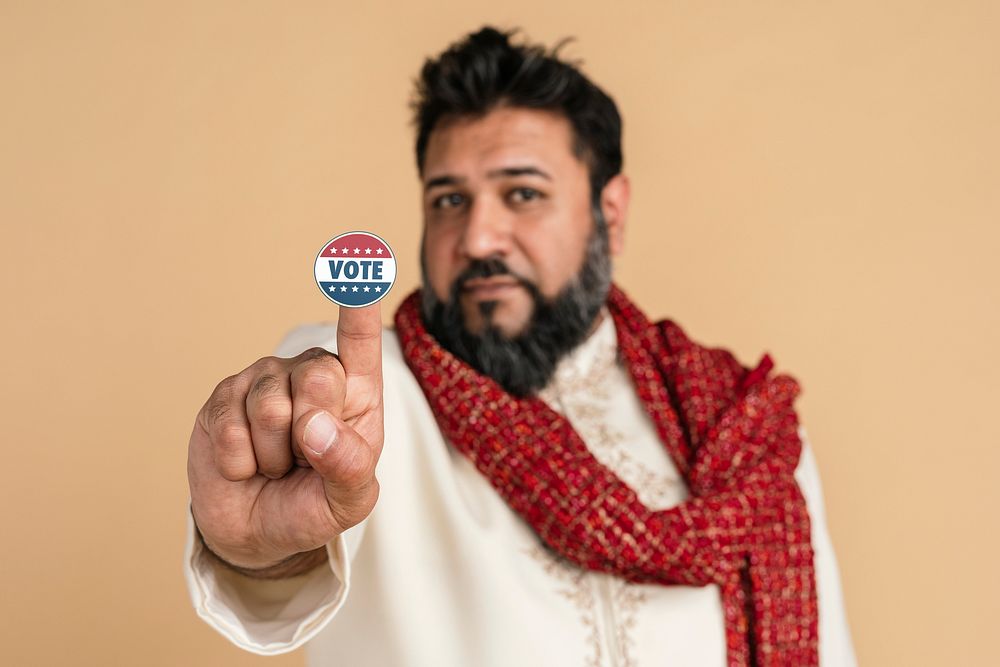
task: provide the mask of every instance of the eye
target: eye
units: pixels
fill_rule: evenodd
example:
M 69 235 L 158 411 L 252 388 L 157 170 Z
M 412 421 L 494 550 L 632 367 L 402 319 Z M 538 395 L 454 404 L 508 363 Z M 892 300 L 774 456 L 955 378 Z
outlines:
M 530 187 L 520 187 L 512 190 L 512 196 L 521 195 L 520 200 L 523 201 L 530 201 L 541 197 L 542 193 Z
M 457 193 L 449 193 L 433 199 L 432 207 L 436 209 L 443 208 L 450 208 L 461 204 L 463 199 L 464 199 L 462 195 Z

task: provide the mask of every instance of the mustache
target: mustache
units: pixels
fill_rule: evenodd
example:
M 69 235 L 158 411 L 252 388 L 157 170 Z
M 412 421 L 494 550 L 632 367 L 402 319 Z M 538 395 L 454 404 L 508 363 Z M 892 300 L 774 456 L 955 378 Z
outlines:
M 498 258 L 490 258 L 485 260 L 475 259 L 456 277 L 452 285 L 452 294 L 457 295 L 469 280 L 477 278 L 487 278 L 499 275 L 509 276 L 515 279 L 519 284 L 527 289 L 532 293 L 537 293 L 537 288 L 532 282 L 520 275 L 510 270 L 504 261 Z

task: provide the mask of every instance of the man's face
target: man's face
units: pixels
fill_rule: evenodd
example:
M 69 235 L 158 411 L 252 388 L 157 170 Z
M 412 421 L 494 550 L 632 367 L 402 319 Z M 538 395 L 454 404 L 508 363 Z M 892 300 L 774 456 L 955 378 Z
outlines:
M 464 280 L 457 295 L 467 332 L 477 335 L 490 325 L 510 339 L 524 332 L 532 318 L 536 300 L 524 283 L 532 284 L 543 299 L 553 300 L 581 269 L 587 243 L 594 229 L 587 165 L 572 153 L 572 126 L 563 115 L 549 111 L 520 108 L 500 107 L 479 118 L 463 117 L 439 123 L 430 136 L 425 156 L 423 179 L 424 238 L 423 243 L 425 278 L 439 301 L 449 301 L 456 279 L 476 260 L 499 259 L 510 273 Z

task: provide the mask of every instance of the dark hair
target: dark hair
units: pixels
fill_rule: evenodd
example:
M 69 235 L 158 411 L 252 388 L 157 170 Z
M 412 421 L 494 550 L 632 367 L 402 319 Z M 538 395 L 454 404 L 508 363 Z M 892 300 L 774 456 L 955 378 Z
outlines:
M 512 45 L 509 39 L 519 28 L 502 32 L 490 26 L 486 26 L 453 44 L 437 58 L 426 60 L 415 83 L 416 91 L 410 106 L 414 114 L 413 123 L 417 128 L 416 157 L 418 170 L 422 175 L 426 150 L 430 135 L 439 121 L 446 116 L 481 116 L 498 106 L 524 107 L 557 111 L 565 114 L 573 129 L 573 153 L 588 164 L 592 202 L 599 202 L 600 194 L 607 182 L 621 171 L 623 159 L 621 148 L 621 117 L 613 100 L 576 68 L 576 64 L 558 59 L 558 50 L 572 38 L 563 39 L 548 54 L 543 46 L 535 44 Z

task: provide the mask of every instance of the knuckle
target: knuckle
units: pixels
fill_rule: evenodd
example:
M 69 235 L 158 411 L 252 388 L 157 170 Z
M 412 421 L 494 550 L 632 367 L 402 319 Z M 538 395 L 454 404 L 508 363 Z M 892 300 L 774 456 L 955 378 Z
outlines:
M 337 379 L 335 375 L 320 369 L 311 369 L 304 372 L 299 385 L 300 389 L 311 394 L 322 394 L 330 391 L 336 388 L 337 384 Z
M 291 401 L 283 396 L 270 396 L 255 403 L 252 408 L 251 422 L 266 433 L 278 433 L 290 431 L 293 412 Z
M 239 380 L 238 376 L 229 376 L 218 383 L 203 409 L 206 420 L 210 426 L 215 426 L 227 420 L 232 410 L 232 405 L 238 394 L 238 386 Z
M 300 389 L 310 393 L 322 393 L 334 390 L 342 386 L 346 378 L 344 370 L 339 361 L 333 357 L 319 357 L 303 363 L 298 385 Z
M 213 394 L 215 396 L 223 400 L 231 398 L 236 392 L 236 387 L 239 380 L 239 374 L 235 375 L 231 375 L 225 378 L 218 383 Z
M 265 372 L 256 379 L 251 386 L 250 395 L 254 397 L 261 398 L 268 396 L 280 391 L 282 384 L 277 375 L 270 372 Z
M 213 399 L 208 405 L 206 409 L 206 415 L 210 425 L 216 426 L 226 421 L 232 410 L 232 406 L 224 400 L 220 398 L 218 399 Z
M 300 361 L 306 361 L 320 358 L 331 357 L 335 357 L 336 355 L 325 348 L 321 346 L 314 346 L 305 350 L 297 356 Z
M 252 366 L 254 368 L 260 372 L 267 374 L 276 375 L 280 374 L 284 366 L 282 362 L 278 357 L 270 356 L 265 356 L 257 360 Z
M 215 441 L 220 450 L 225 454 L 233 455 L 243 453 L 243 448 L 250 443 L 246 430 L 242 425 L 230 423 L 220 428 L 216 436 Z

